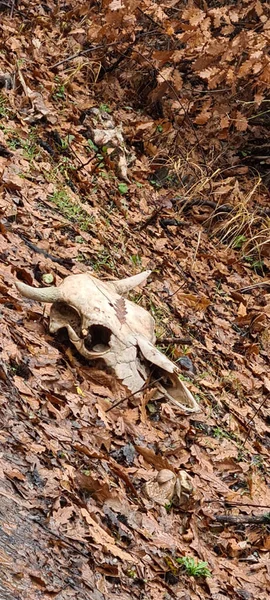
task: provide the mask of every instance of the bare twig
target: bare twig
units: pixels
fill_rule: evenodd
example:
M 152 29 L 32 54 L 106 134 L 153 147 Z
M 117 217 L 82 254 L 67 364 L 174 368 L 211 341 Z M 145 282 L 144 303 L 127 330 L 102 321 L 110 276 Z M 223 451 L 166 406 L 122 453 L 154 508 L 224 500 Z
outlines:
M 244 293 L 248 292 L 250 290 L 260 287 L 269 286 L 270 288 L 270 280 L 262 282 L 260 282 L 256 283 L 252 285 L 248 286 L 247 287 L 238 289 L 239 292 Z
M 79 548 L 73 543 L 72 543 L 67 539 L 63 536 L 55 532 L 49 528 L 37 517 L 34 515 L 28 519 L 35 523 L 40 527 L 49 535 L 59 540 L 64 544 L 72 549 L 77 553 L 86 557 L 87 557 L 91 556 L 91 552 L 87 550 L 83 550 Z M 84 544 L 80 540 L 76 540 L 77 543 L 82 545 Z
M 162 206 L 155 208 L 152 212 L 147 218 L 147 219 L 138 225 L 133 229 L 140 231 L 141 231 L 154 221 L 163 208 Z
M 264 513 L 266 514 L 258 515 L 218 515 L 214 517 L 214 520 L 221 523 L 236 524 L 234 525 L 243 524 L 270 524 L 270 513 Z
M 110 411 L 114 408 L 138 394 L 154 385 L 156 383 L 162 380 L 162 377 L 159 377 L 158 379 L 151 381 L 147 383 L 139 390 L 130 394 L 124 398 L 120 400 L 115 403 L 105 411 L 106 413 Z
M 175 292 L 171 293 L 170 292 L 165 296 L 169 299 L 170 299 L 181 290 L 182 290 L 183 287 L 185 282 L 183 282 L 176 290 Z
M 53 262 L 56 263 L 60 264 L 66 267 L 70 267 L 74 265 L 74 261 L 72 259 L 66 258 L 56 257 L 58 256 L 53 255 L 42 248 L 39 247 L 33 243 L 22 233 L 18 230 L 16 232 L 17 234 L 31 250 L 48 258 Z
M 248 422 L 246 426 L 248 429 L 244 440 L 242 445 L 242 449 L 244 447 L 249 437 L 250 432 L 252 427 L 252 423 L 254 419 L 259 412 L 262 407 L 266 402 L 269 398 L 265 397 L 262 401 L 258 407 L 255 411 L 251 418 Z
M 159 345 L 172 344 L 191 345 L 192 345 L 193 341 L 189 338 L 171 337 L 164 337 L 160 339 L 159 338 L 157 342 Z
M 16 0 L 12 0 L 11 2 L 10 13 L 10 17 L 12 18 L 14 13 L 15 3 Z
M 96 153 L 95 155 L 90 157 L 85 163 L 82 163 L 81 159 L 77 155 L 75 151 L 71 146 L 71 144 L 70 143 L 70 148 L 71 152 L 78 161 L 80 162 L 80 166 L 77 167 L 76 170 L 77 171 L 83 170 L 85 166 L 86 166 L 91 162 L 96 159 Z
M 83 170 L 86 166 L 94 160 L 96 159 L 96 156 L 92 156 L 94 157 L 90 157 L 89 160 L 85 163 L 80 165 L 77 169 L 77 171 Z
M 207 505 L 209 503 L 218 503 L 222 504 L 226 506 L 240 506 L 255 508 L 260 508 L 270 510 L 270 507 L 267 505 L 256 504 L 248 502 L 243 502 L 231 501 L 224 499 L 207 499 L 206 501 Z
M 194 264 L 196 260 L 197 255 L 200 243 L 201 237 L 201 233 L 203 232 L 199 231 L 198 238 L 195 251 L 194 256 L 192 260 L 191 267 L 190 266 L 190 271 L 194 270 L 193 269 Z
M 12 0 L 12 3 L 10 3 L 0 0 L 0 7 L 2 6 L 10 9 L 10 17 L 14 17 L 13 16 L 14 11 L 20 15 L 25 18 L 27 18 L 23 12 L 19 10 L 15 7 L 15 0 Z
M 96 50 L 101 48 L 105 49 L 105 45 L 103 44 L 99 44 L 97 45 L 92 47 L 85 50 L 81 50 L 78 52 L 58 62 L 51 66 L 51 70 L 67 62 L 69 62 L 75 58 L 79 57 L 92 52 Z M 115 41 L 117 42 L 112 42 L 107 45 L 107 47 L 110 47 L 115 45 L 119 45 L 119 41 Z
M 139 7 L 137 7 L 137 10 L 146 18 L 154 25 L 160 29 L 162 29 L 166 35 L 168 35 L 165 28 L 162 24 L 155 21 L 151 16 L 146 13 Z

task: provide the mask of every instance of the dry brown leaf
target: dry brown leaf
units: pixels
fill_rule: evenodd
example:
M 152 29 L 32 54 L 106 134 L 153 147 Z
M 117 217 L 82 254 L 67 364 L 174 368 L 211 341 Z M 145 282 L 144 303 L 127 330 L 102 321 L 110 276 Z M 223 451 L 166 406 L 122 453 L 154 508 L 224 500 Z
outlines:
M 112 496 L 112 494 L 110 491 L 108 483 L 104 482 L 101 482 L 90 475 L 86 475 L 82 473 L 78 473 L 75 479 L 76 485 L 81 489 L 91 494 L 99 503 L 103 504 L 105 500 L 106 500 Z
M 238 131 L 246 131 L 246 130 L 248 126 L 248 121 L 247 119 L 241 112 L 237 111 L 237 113 L 234 123 L 235 121 L 235 126 Z
M 124 298 L 119 298 L 116 302 L 114 306 L 116 311 L 116 315 L 121 324 L 124 324 L 126 321 L 126 316 L 127 312 L 126 307 L 126 303 Z
M 143 456 L 146 461 L 152 465 L 157 469 L 168 469 L 171 473 L 173 470 L 173 468 L 171 463 L 164 457 L 156 455 L 154 451 L 146 447 L 139 446 L 135 445 L 136 451 Z
M 138 564 L 138 559 L 134 556 L 123 550 L 116 545 L 113 537 L 108 534 L 105 530 L 96 523 L 89 513 L 85 508 L 81 508 L 81 513 L 89 527 L 89 534 L 94 541 L 95 544 L 98 544 L 105 548 L 106 552 L 110 553 L 114 556 L 130 563 L 134 564 Z

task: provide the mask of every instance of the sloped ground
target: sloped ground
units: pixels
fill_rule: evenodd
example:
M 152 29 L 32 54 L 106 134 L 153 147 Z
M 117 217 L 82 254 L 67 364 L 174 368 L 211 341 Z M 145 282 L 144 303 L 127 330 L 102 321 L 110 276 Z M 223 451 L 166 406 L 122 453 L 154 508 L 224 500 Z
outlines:
M 181 190 L 150 185 L 151 159 L 138 148 L 144 131 L 157 131 L 160 122 L 126 105 L 125 98 L 113 97 L 113 80 L 90 86 L 80 68 L 75 78 L 74 65 L 65 72 L 65 79 L 50 68 L 55 63 L 77 51 L 77 41 L 85 25 L 82 14 L 73 16 L 72 35 L 59 34 L 63 13 L 23 3 L 10 16 L 10 9 L 2 11 L 0 72 L 10 74 L 10 63 L 16 71 L 16 86 L 5 83 L 1 96 L 0 147 L 1 197 L 0 278 L 1 292 L 0 373 L 1 395 L 1 502 L 0 507 L 1 599 L 71 598 L 100 600 L 109 598 L 248 599 L 266 600 L 269 595 L 269 525 L 246 520 L 269 512 L 269 323 L 270 309 L 267 277 L 255 273 L 251 264 L 207 233 L 200 223 L 204 208 L 194 205 L 192 216 L 182 210 Z M 153 270 L 149 283 L 131 297 L 152 312 L 156 320 L 158 344 L 183 367 L 183 377 L 201 405 L 201 413 L 188 417 L 169 404 L 151 402 L 151 389 L 107 412 L 111 403 L 128 395 L 125 389 L 99 365 L 89 365 L 72 350 L 64 336 L 52 337 L 48 331 L 48 309 L 19 297 L 13 282 L 18 278 L 33 285 L 44 285 L 44 274 L 58 283 L 64 276 L 89 269 L 100 278 L 129 276 L 145 268 Z M 135 140 L 135 159 L 128 168 L 128 181 L 118 158 L 127 158 L 122 149 L 117 157 L 93 142 L 96 126 L 89 111 L 93 106 L 123 125 L 124 139 Z M 148 497 L 144 486 L 164 468 L 176 474 L 185 469 L 192 478 L 194 493 L 181 505 L 160 505 Z M 186 555 L 207 562 L 212 577 L 193 577 L 176 560 Z M 216 518 L 237 516 L 237 523 L 221 523 Z M 224 193 L 224 181 L 216 182 L 217 195 Z M 266 209 L 265 191 L 256 197 Z M 239 182 L 229 180 L 229 190 L 235 190 Z M 164 340 L 186 339 L 182 344 Z M 249 189 L 248 177 L 242 188 Z M 265 256 L 264 269 L 270 266 Z

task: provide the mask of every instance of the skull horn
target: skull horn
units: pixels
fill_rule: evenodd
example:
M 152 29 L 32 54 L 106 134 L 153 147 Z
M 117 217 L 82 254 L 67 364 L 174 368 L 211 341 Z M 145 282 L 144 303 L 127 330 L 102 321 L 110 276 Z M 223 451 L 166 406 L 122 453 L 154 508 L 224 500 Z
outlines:
M 59 289 L 53 286 L 46 288 L 35 288 L 28 285 L 19 281 L 15 283 L 17 288 L 22 295 L 30 299 L 35 300 L 40 302 L 44 302 L 53 303 L 61 299 L 61 294 Z
M 136 287 L 142 283 L 148 278 L 152 271 L 148 270 L 140 273 L 134 276 L 129 277 L 121 280 L 115 281 L 114 280 L 107 282 L 114 286 L 115 289 L 117 293 L 122 294 L 126 293 Z

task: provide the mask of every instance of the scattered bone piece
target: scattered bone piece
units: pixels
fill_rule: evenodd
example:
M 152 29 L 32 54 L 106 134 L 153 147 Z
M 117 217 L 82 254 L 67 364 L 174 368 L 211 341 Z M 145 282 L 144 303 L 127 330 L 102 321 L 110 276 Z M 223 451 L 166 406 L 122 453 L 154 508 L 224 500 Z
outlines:
M 149 499 L 163 506 L 170 504 L 174 504 L 176 506 L 183 506 L 187 504 L 193 492 L 193 486 L 192 479 L 186 471 L 182 470 L 179 471 L 178 475 L 167 469 L 162 469 L 152 480 L 147 482 L 144 486 L 144 490 Z
M 94 143 L 101 148 L 105 146 L 107 147 L 107 153 L 112 160 L 116 162 L 118 174 L 120 178 L 129 183 L 128 172 L 128 166 L 135 160 L 135 156 L 128 152 L 124 139 L 122 129 L 122 124 L 116 125 L 112 115 L 105 111 L 98 108 L 92 108 L 89 115 L 92 121 L 91 128 L 91 133 Z

